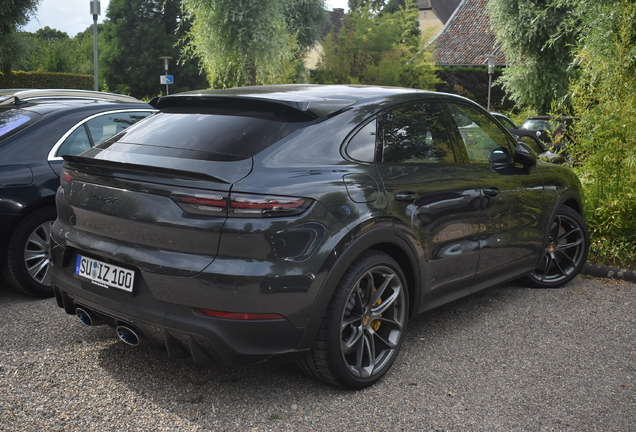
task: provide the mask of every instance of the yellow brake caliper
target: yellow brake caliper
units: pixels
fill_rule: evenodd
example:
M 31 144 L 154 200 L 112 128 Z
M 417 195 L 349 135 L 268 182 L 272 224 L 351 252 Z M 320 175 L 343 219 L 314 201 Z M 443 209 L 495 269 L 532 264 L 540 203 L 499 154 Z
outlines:
M 381 326 L 381 322 L 376 320 L 372 322 L 370 327 L 372 328 L 374 332 L 377 332 Z M 379 305 L 382 303 L 382 299 L 380 297 L 377 302 L 374 305 L 374 307 Z M 375 289 L 374 287 L 374 291 L 377 291 L 376 287 Z M 382 316 L 381 313 L 380 316 Z

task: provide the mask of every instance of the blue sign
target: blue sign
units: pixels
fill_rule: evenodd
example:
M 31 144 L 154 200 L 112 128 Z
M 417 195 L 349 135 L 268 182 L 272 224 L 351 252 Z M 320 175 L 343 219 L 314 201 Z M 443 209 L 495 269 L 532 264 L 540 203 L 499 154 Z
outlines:
M 160 76 L 160 84 L 174 84 L 174 79 L 172 75 L 164 75 Z

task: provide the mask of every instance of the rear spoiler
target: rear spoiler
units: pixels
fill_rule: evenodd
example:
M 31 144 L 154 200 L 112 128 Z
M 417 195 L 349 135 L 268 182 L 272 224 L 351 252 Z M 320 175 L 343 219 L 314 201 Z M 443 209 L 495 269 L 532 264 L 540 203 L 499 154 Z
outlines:
M 175 95 L 163 97 L 155 97 L 148 103 L 153 107 L 159 110 L 164 110 L 172 108 L 194 108 L 232 110 L 236 110 L 273 112 L 290 109 L 310 116 L 314 118 L 327 117 L 355 104 L 355 101 L 346 99 L 327 99 L 308 101 L 301 101 L 278 99 L 269 99 L 258 96 L 244 95 L 236 95 L 229 97 L 225 95 L 203 94 L 191 94 Z
M 211 181 L 217 183 L 232 184 L 247 176 L 252 170 L 253 162 L 251 158 L 235 161 L 216 161 L 198 160 L 149 155 L 136 155 L 139 162 L 133 163 L 125 161 L 125 157 L 117 157 L 126 153 L 102 151 L 94 148 L 83 153 L 79 156 L 64 155 L 63 158 L 72 170 L 74 164 L 104 168 L 104 174 L 111 175 L 116 172 L 123 173 L 137 177 L 141 174 L 152 174 L 172 178 L 177 185 L 179 179 L 190 180 Z

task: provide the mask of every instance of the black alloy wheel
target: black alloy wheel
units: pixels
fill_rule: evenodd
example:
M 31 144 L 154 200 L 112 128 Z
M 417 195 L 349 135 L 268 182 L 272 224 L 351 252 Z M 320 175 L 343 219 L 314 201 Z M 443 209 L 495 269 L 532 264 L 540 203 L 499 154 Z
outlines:
M 535 270 L 523 279 L 527 285 L 540 288 L 555 288 L 560 287 L 571 281 L 582 269 L 587 260 L 589 245 L 589 235 L 587 227 L 581 215 L 569 207 L 563 206 L 558 212 L 552 222 L 541 260 Z
M 6 256 L 2 268 L 3 275 L 11 287 L 22 293 L 37 297 L 47 298 L 53 296 L 53 289 L 46 283 L 50 267 L 50 235 L 51 227 L 56 217 L 56 210 L 52 207 L 47 207 L 35 211 L 24 218 L 16 227 L 9 241 Z
M 389 255 L 376 251 L 367 251 L 354 262 L 342 278 L 329 305 L 326 315 L 311 353 L 301 364 L 301 368 L 307 373 L 328 383 L 351 389 L 359 389 L 367 387 L 379 380 L 389 369 L 398 355 L 405 333 L 408 316 L 408 296 L 404 277 L 398 264 Z

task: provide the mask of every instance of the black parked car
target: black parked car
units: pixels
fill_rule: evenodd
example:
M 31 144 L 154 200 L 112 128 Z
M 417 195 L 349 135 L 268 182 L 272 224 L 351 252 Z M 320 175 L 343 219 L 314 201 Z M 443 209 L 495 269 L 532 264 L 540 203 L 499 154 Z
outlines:
M 491 112 L 491 115 L 503 125 L 519 141 L 524 143 L 534 151 L 538 155 L 540 159 L 553 163 L 557 163 L 561 164 L 566 162 L 565 156 L 559 152 L 554 151 L 556 149 L 540 139 L 538 134 L 533 130 L 519 129 L 511 119 L 501 113 Z
M 554 116 L 544 115 L 542 116 L 536 116 L 527 118 L 521 126 L 520 129 L 533 134 L 541 141 L 548 145 L 559 149 L 563 149 L 571 139 L 569 131 L 573 123 L 579 119 L 578 117 L 560 116 Z
M 63 162 L 62 155 L 79 153 L 91 147 L 96 143 L 117 133 L 138 120 L 154 112 L 152 107 L 131 97 L 112 94 L 71 90 L 30 90 L 9 89 L 0 91 L 0 254 L 2 274 L 12 287 L 24 293 L 42 297 L 53 296 L 53 290 L 46 284 L 50 258 L 49 247 L 49 230 L 56 216 L 55 205 L 55 192 L 59 185 L 59 175 Z
M 586 261 L 589 239 L 581 213 L 581 191 L 577 177 L 565 167 L 541 162 L 477 104 L 458 96 L 416 90 L 378 87 L 292 85 L 255 87 L 176 94 L 153 101 L 160 112 L 79 156 L 67 156 L 57 200 L 58 218 L 52 228 L 53 282 L 58 305 L 88 325 L 112 325 L 124 342 L 135 346 L 143 339 L 175 356 L 191 356 L 195 361 L 246 364 L 267 360 L 298 361 L 305 372 L 326 382 L 349 388 L 365 388 L 382 377 L 398 355 L 408 321 L 422 312 L 491 286 L 522 277 L 529 286 L 558 287 L 573 279 Z

